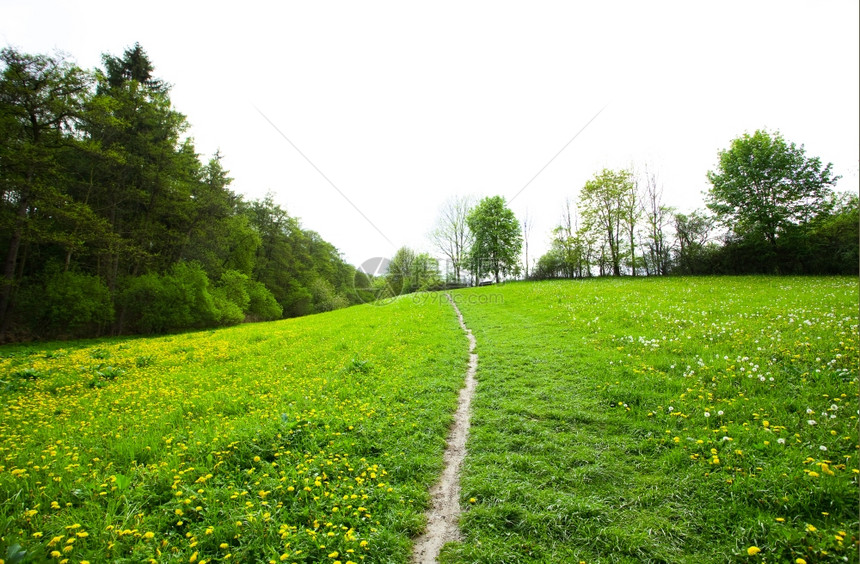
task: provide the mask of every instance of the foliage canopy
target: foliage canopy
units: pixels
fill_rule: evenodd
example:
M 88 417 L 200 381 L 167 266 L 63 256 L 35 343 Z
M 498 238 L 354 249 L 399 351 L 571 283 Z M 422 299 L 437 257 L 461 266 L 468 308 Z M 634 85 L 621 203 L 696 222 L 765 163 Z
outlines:
M 799 147 L 785 140 L 779 132 L 772 134 L 764 130 L 758 130 L 751 135 L 747 134 L 733 140 L 729 149 L 720 151 L 717 170 L 707 172 L 712 186 L 707 195 L 707 206 L 722 224 L 729 226 L 739 235 L 763 237 L 770 245 L 775 245 L 778 236 L 791 226 L 808 220 L 823 210 L 832 187 L 838 179 L 831 174 L 832 164 L 823 165 L 818 157 L 807 157 L 803 145 Z

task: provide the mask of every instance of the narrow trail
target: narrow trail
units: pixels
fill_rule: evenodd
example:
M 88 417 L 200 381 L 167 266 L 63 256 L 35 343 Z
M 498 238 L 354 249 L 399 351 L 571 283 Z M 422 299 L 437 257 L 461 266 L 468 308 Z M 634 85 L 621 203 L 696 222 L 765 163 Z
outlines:
M 459 323 L 469 340 L 469 362 L 464 385 L 460 392 L 457 409 L 447 442 L 444 458 L 445 467 L 439 481 L 431 489 L 431 508 L 427 511 L 427 531 L 416 540 L 413 549 L 412 564 L 435 564 L 442 547 L 445 543 L 462 539 L 457 523 L 461 510 L 459 501 L 460 493 L 460 485 L 459 481 L 460 469 L 466 453 L 466 444 L 470 423 L 469 417 L 471 400 L 474 395 L 477 382 L 475 376 L 477 368 L 478 356 L 475 352 L 476 342 L 471 330 L 465 325 L 462 314 L 450 294 L 445 295 L 458 316 Z

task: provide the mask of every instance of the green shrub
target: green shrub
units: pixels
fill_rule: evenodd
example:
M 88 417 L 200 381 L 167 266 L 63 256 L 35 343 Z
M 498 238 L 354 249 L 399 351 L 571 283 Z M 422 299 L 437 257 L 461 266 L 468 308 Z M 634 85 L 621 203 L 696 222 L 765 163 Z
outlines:
M 315 312 L 333 311 L 350 305 L 347 298 L 337 292 L 333 285 L 329 282 L 321 278 L 317 278 L 311 284 L 310 289 L 313 299 L 313 306 Z
M 249 299 L 249 303 L 246 312 L 249 317 L 256 320 L 272 320 L 281 318 L 283 314 L 283 309 L 269 289 L 261 283 L 253 280 L 249 280 L 247 288 Z
M 201 328 L 216 325 L 220 316 L 211 292 L 208 278 L 200 265 L 195 262 L 189 263 L 181 262 L 175 264 L 168 274 L 160 275 L 151 273 L 127 279 L 120 298 L 128 328 L 143 333 L 156 333 L 191 328 Z
M 32 330 L 38 334 L 75 336 L 77 335 L 99 333 L 102 327 L 112 322 L 114 318 L 114 310 L 109 291 L 100 277 L 68 271 L 63 272 L 55 271 L 47 274 L 42 282 L 28 285 L 21 299 L 20 311 L 26 318 Z
M 218 325 L 235 325 L 242 322 L 246 317 L 241 307 L 235 302 L 230 299 L 228 290 L 222 287 L 218 287 L 212 291 L 212 295 L 216 312 L 216 321 Z
M 248 290 L 250 281 L 248 276 L 240 272 L 233 270 L 229 270 L 224 272 L 221 276 L 218 288 L 222 290 L 225 298 L 236 305 L 243 312 L 247 311 L 250 301 L 250 296 Z

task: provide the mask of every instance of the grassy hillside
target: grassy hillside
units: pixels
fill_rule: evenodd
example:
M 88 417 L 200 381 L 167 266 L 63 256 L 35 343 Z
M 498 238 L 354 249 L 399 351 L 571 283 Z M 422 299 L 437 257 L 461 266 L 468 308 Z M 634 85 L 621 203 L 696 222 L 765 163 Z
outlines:
M 467 362 L 467 342 L 450 307 L 402 299 L 385 307 L 363 306 L 300 319 L 149 339 L 110 340 L 0 349 L 0 558 L 12 563 L 25 550 L 29 561 L 157 562 L 406 562 L 412 537 L 421 531 L 428 489 L 441 470 L 441 453 Z
M 442 562 L 837 562 L 858 560 L 858 290 L 856 278 L 700 278 L 602 280 L 512 284 L 453 292 L 478 342 L 479 381 L 462 484 L 464 542 L 444 548 Z M 0 560 L 54 562 L 408 562 L 411 538 L 421 531 L 429 488 L 441 470 L 441 452 L 467 364 L 467 342 L 449 305 L 438 293 L 405 297 L 384 306 L 361 306 L 306 318 L 150 339 L 110 340 L 0 348 Z
M 522 283 L 457 292 L 458 303 L 478 342 L 479 380 L 462 485 L 463 503 L 470 508 L 461 521 L 466 541 L 443 550 L 442 562 L 857 562 L 858 517 L 858 288 L 856 278 L 702 278 L 694 279 L 639 279 Z

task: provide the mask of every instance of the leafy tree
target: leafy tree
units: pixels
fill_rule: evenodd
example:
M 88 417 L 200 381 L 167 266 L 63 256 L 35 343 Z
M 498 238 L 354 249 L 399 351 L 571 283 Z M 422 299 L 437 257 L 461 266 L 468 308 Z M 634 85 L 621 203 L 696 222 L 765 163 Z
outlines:
M 414 279 L 417 290 L 424 291 L 438 289 L 445 286 L 440 274 L 439 262 L 436 258 L 432 257 L 427 253 L 422 252 L 415 257 L 414 267 L 415 277 Z
M 335 247 L 324 240 L 315 232 L 302 230 L 299 220 L 290 216 L 269 196 L 260 201 L 254 201 L 242 206 L 250 225 L 258 234 L 261 242 L 256 255 L 253 277 L 269 288 L 287 316 L 297 316 L 344 306 L 350 303 L 346 295 L 352 292 L 354 269 L 345 263 Z
M 385 282 L 387 286 L 387 292 L 381 292 L 383 296 L 388 293 L 394 296 L 419 291 L 437 288 L 443 285 L 439 270 L 438 261 L 426 253 L 417 253 L 408 247 L 404 246 L 397 250 L 388 265 L 388 270 L 385 276 Z
M 675 213 L 674 218 L 674 224 L 677 241 L 677 249 L 675 259 L 677 271 L 681 274 L 704 274 L 706 270 L 703 266 L 703 259 L 712 226 L 712 220 L 703 214 L 695 212 L 689 214 Z
M 186 118 L 172 107 L 167 86 L 152 77 L 153 66 L 140 46 L 136 45 L 120 58 L 103 55 L 105 72 L 96 71 L 97 84 L 96 93 L 88 103 L 82 126 L 90 150 L 85 194 L 78 195 L 94 208 L 102 210 L 113 231 L 122 239 L 123 245 L 97 261 L 111 288 L 120 275 L 135 275 L 148 270 L 165 271 L 181 256 L 186 245 L 189 225 L 193 224 L 195 203 L 192 194 L 203 176 L 199 159 L 190 140 L 181 138 L 188 126 Z
M 435 227 L 431 232 L 429 237 L 433 244 L 449 262 L 453 270 L 453 281 L 457 283 L 461 282 L 461 271 L 465 265 L 466 258 L 473 241 L 473 236 L 467 223 L 467 218 L 472 202 L 470 197 L 455 196 L 444 203 Z
M 199 263 L 180 262 L 173 265 L 168 273 L 161 275 L 152 273 L 126 278 L 124 285 L 124 289 L 120 296 L 120 304 L 126 313 L 123 323 L 128 323 L 131 329 L 144 333 L 158 333 L 193 328 L 202 328 L 214 325 L 222 320 L 212 295 L 210 282 Z
M 74 336 L 100 334 L 102 329 L 110 324 L 114 317 L 114 310 L 109 291 L 102 280 L 97 276 L 66 270 L 61 270 L 55 265 L 50 265 L 44 274 L 43 280 L 33 280 L 25 287 L 20 300 L 20 307 L 26 311 L 26 318 L 33 333 L 41 337 Z
M 254 321 L 262 321 L 273 320 L 281 318 L 283 314 L 283 308 L 277 301 L 271 292 L 260 282 L 253 280 L 249 280 L 247 289 L 249 297 L 249 302 L 247 312 L 247 319 Z
M 512 274 L 516 275 L 519 271 L 519 258 L 522 246 L 522 235 L 519 223 L 513 212 L 509 209 L 501 196 L 483 198 L 467 215 L 467 224 L 474 237 L 474 241 L 470 250 L 470 258 L 478 278 L 491 273 L 496 283 L 500 282 L 500 276 Z
M 313 306 L 315 312 L 320 312 L 331 311 L 349 306 L 349 300 L 343 295 L 339 293 L 331 282 L 321 277 L 318 277 L 312 281 L 309 288 L 313 298 Z
M 415 291 L 417 288 L 415 284 L 415 266 L 416 254 L 414 250 L 404 246 L 397 250 L 389 263 L 386 275 L 386 281 L 393 295 L 399 295 Z
M 590 263 L 592 251 L 593 240 L 584 229 L 580 229 L 576 210 L 571 208 L 571 202 L 567 200 L 562 214 L 561 223 L 553 230 L 550 250 L 539 259 L 535 278 L 576 278 L 590 275 Z
M 629 245 L 628 264 L 631 270 L 631 275 L 635 277 L 637 274 L 637 265 L 642 263 L 636 258 L 636 229 L 643 212 L 636 177 L 630 172 L 632 187 L 624 196 L 621 207 L 622 216 L 625 226 L 627 234 L 627 242 Z
M 183 115 L 172 109 L 168 85 L 153 76 L 154 67 L 143 49 L 137 44 L 118 57 L 103 55 L 104 70 L 88 74 L 60 57 L 24 55 L 12 49 L 0 50 L 0 251 L 0 340 L 12 335 L 81 336 L 101 334 L 113 319 L 113 332 L 162 332 L 305 314 L 349 305 L 346 293 L 352 289 L 356 269 L 345 263 L 337 249 L 313 231 L 306 230 L 269 198 L 247 203 L 229 189 L 231 181 L 218 153 L 204 166 L 191 141 L 182 137 L 188 125 Z
M 566 274 L 564 260 L 560 251 L 555 246 L 539 258 L 531 274 L 531 278 L 539 280 L 565 277 Z
M 0 227 L 5 235 L 0 239 L 6 248 L 0 281 L 0 334 L 8 327 L 13 290 L 23 271 L 20 254 L 22 247 L 34 241 L 59 239 L 55 221 L 61 218 L 88 223 L 92 216 L 68 205 L 66 190 L 68 183 L 58 164 L 58 154 L 75 141 L 70 132 L 80 115 L 90 79 L 84 71 L 59 57 L 24 54 L 6 47 L 0 53 L 3 69 L 0 78 Z
M 771 247 L 775 247 L 779 236 L 790 226 L 805 222 L 820 212 L 827 197 L 839 177 L 831 175 L 832 163 L 823 166 L 819 158 L 806 156 L 804 147 L 786 142 L 778 132 L 773 134 L 758 129 L 753 135 L 746 134 L 734 140 L 728 150 L 720 151 L 717 170 L 708 172 L 708 178 L 712 185 L 707 194 L 707 207 L 716 214 L 717 220 L 730 228 L 741 237 L 762 237 Z
M 860 232 L 860 198 L 855 194 L 844 194 L 833 198 L 832 204 L 826 213 L 820 214 L 810 224 L 809 243 L 811 250 L 809 267 L 805 270 L 817 274 L 836 274 L 857 275 L 860 267 L 860 242 L 857 237 Z
M 183 235 L 183 244 L 179 247 L 177 260 L 199 261 L 212 280 L 217 280 L 224 272 L 232 270 L 251 275 L 253 271 L 256 252 L 261 244 L 260 236 L 250 224 L 246 215 L 242 213 L 243 202 L 241 197 L 231 191 L 228 187 L 232 180 L 222 166 L 220 152 L 216 154 L 203 169 L 200 181 L 192 184 L 190 198 L 194 201 L 188 212 Z
M 645 246 L 647 250 L 644 264 L 648 275 L 667 275 L 670 268 L 671 248 L 665 231 L 670 227 L 673 217 L 673 208 L 662 204 L 662 187 L 658 184 L 657 175 L 645 172 L 645 183 L 642 208 L 645 218 L 646 225 L 645 236 Z
M 604 169 L 585 184 L 580 193 L 580 206 L 586 225 L 602 235 L 606 244 L 608 253 L 602 253 L 604 260 L 598 261 L 601 265 L 608 260 L 611 265 L 613 275 L 620 276 L 622 261 L 624 254 L 622 237 L 627 233 L 632 233 L 630 226 L 636 224 L 630 210 L 635 209 L 635 188 L 631 173 L 626 170 L 615 171 Z

